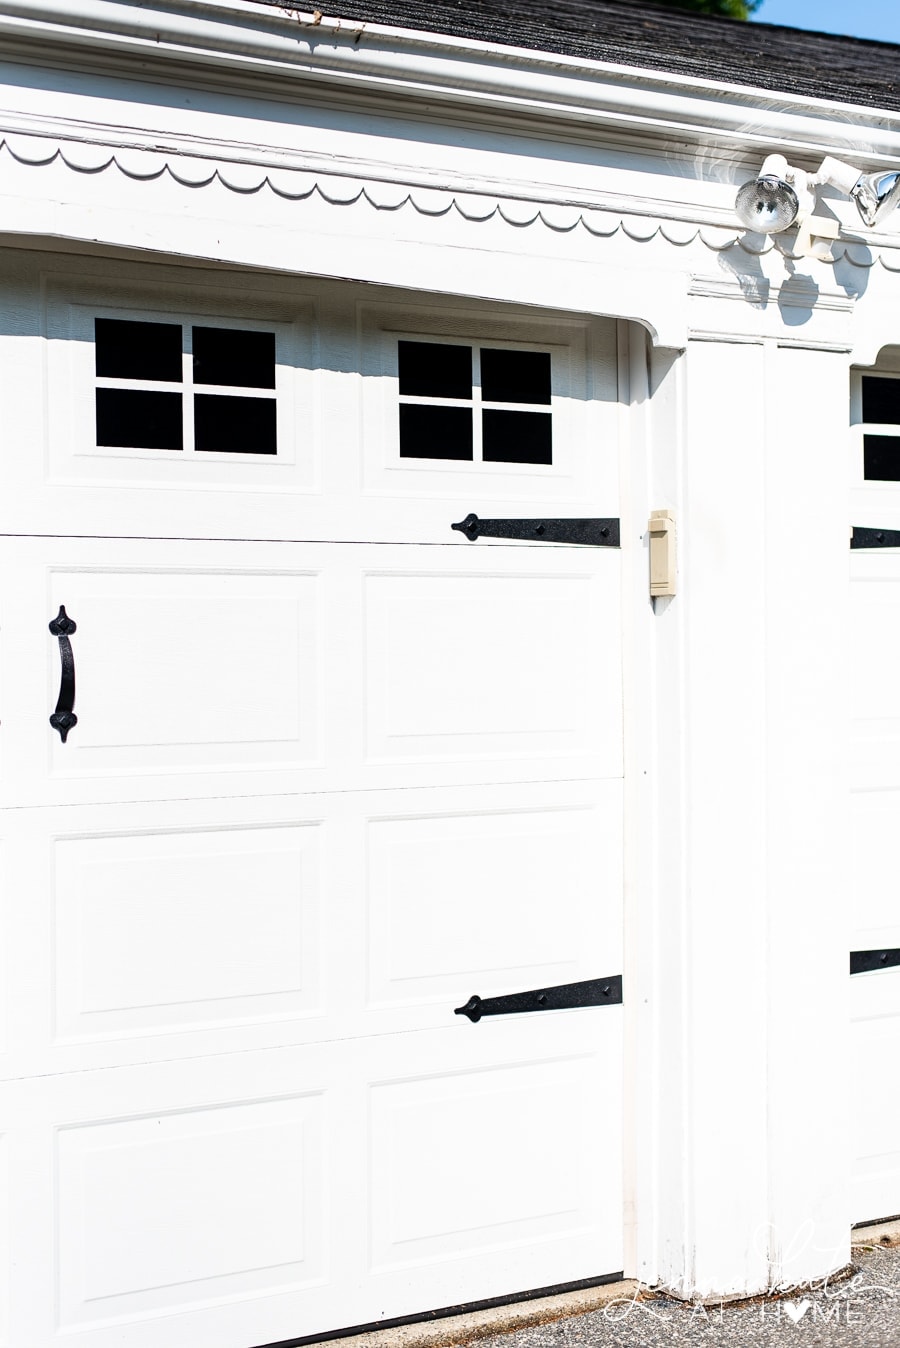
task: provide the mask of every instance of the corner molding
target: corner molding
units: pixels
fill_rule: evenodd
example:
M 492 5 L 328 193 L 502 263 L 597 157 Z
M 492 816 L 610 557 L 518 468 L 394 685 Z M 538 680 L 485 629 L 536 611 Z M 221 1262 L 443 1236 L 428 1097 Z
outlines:
M 96 140 L 15 132 L 0 136 L 0 153 L 25 167 L 46 168 L 59 163 L 78 175 L 120 174 L 132 180 L 149 184 L 166 176 L 186 189 L 201 190 L 216 182 L 235 194 L 250 195 L 267 192 L 286 200 L 301 202 L 315 196 L 334 207 L 366 207 L 378 211 L 413 210 L 423 216 L 441 217 L 452 211 L 473 224 L 498 218 L 517 229 L 539 226 L 558 234 L 581 230 L 593 236 L 608 238 L 620 233 L 636 242 L 649 242 L 658 236 L 673 247 L 684 248 L 698 240 L 715 253 L 737 246 L 750 256 L 761 256 L 775 250 L 791 260 L 793 236 L 758 236 L 718 222 L 714 212 L 692 212 L 677 203 L 664 203 L 664 215 L 658 202 L 628 199 L 629 210 L 624 210 L 622 196 L 598 193 L 594 201 L 524 197 L 512 194 L 517 184 L 449 182 L 442 186 L 360 173 L 338 173 L 321 167 L 296 167 L 277 162 L 285 153 L 272 153 L 273 163 L 224 158 L 221 154 L 195 155 L 173 146 L 110 145 Z M 879 260 L 888 271 L 900 272 L 900 236 L 881 235 L 877 252 L 858 239 L 841 239 L 833 246 L 832 266 L 842 261 L 866 271 Z

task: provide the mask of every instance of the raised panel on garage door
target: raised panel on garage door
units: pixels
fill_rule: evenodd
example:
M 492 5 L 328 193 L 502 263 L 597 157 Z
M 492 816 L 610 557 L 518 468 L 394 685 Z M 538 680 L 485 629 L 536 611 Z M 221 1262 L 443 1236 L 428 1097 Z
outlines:
M 851 975 L 851 1035 L 856 1066 L 852 1131 L 854 1163 L 851 1184 L 852 1218 L 860 1223 L 900 1213 L 900 1092 L 891 1065 L 900 1053 L 900 908 L 896 886 L 896 841 L 900 827 L 900 688 L 895 677 L 900 655 L 900 531 L 900 515 L 900 369 L 893 376 L 888 365 L 884 375 L 866 372 L 854 377 L 852 404 L 852 523 L 856 529 L 850 554 L 851 578 L 851 774 L 852 884 L 849 919 L 849 944 L 859 971 Z

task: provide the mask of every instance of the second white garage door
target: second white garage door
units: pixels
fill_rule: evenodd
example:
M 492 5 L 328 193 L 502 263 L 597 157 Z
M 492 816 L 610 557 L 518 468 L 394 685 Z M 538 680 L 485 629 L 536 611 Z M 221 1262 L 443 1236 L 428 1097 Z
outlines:
M 852 523 L 856 526 L 850 558 L 851 580 L 851 768 L 852 882 L 849 942 L 854 972 L 850 976 L 854 1077 L 852 1128 L 854 1161 L 851 1184 L 852 1220 L 863 1223 L 900 1214 L 900 1088 L 893 1066 L 900 1052 L 900 904 L 897 889 L 897 840 L 900 829 L 900 691 L 896 677 L 900 632 L 900 421 L 900 369 L 887 363 L 883 373 L 855 375 L 853 393 Z

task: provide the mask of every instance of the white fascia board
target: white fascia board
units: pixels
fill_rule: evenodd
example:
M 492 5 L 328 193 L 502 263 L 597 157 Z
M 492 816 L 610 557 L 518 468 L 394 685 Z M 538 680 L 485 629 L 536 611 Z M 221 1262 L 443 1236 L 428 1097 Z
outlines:
M 0 42 L 39 51 L 47 65 L 84 60 L 91 50 L 100 62 L 140 60 L 145 78 L 155 63 L 205 66 L 226 85 L 249 78 L 264 86 L 291 80 L 352 94 L 374 92 L 387 102 L 426 98 L 446 115 L 457 106 L 469 116 L 474 111 L 594 127 L 596 135 L 621 129 L 660 143 L 716 145 L 722 152 L 751 154 L 775 146 L 814 157 L 827 150 L 850 152 L 861 167 L 895 161 L 900 114 L 848 104 L 837 111 L 833 102 L 768 90 L 380 25 L 354 23 L 237 0 L 208 4 L 185 1 L 166 9 L 115 0 L 11 0 L 0 15 Z

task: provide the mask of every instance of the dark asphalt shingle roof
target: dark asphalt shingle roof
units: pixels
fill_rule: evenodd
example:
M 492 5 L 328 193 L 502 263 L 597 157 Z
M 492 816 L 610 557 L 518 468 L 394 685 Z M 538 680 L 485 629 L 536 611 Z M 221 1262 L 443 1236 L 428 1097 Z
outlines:
M 566 55 L 862 105 L 900 111 L 900 46 L 768 25 L 703 16 L 660 5 L 629 4 L 624 0 L 436 0 L 318 0 L 318 7 L 326 17 L 407 28 Z M 289 7 L 310 12 L 316 4 L 284 0 L 260 0 L 282 9 Z

